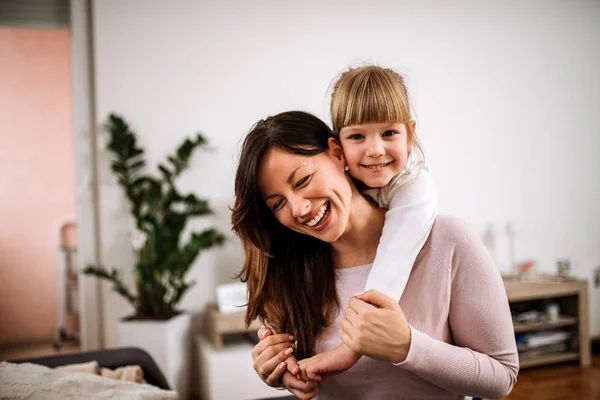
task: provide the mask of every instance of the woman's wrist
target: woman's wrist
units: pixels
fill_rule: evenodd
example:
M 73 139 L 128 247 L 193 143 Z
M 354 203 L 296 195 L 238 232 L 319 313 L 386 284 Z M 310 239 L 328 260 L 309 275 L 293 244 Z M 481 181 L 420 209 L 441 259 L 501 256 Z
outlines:
M 394 350 L 391 354 L 390 361 L 395 364 L 403 363 L 407 358 L 412 340 L 412 332 L 409 325 L 407 327 L 407 331 L 401 336 L 409 338 L 408 339 L 397 345 Z

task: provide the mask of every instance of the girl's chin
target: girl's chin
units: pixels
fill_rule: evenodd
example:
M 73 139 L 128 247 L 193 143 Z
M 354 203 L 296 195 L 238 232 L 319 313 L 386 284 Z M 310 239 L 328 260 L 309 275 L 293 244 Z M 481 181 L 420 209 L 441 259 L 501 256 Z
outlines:
M 383 176 L 375 178 L 371 177 L 371 179 L 366 179 L 362 182 L 364 183 L 368 186 L 372 188 L 379 188 L 385 186 L 390 181 L 393 176 L 389 176 L 384 177 Z

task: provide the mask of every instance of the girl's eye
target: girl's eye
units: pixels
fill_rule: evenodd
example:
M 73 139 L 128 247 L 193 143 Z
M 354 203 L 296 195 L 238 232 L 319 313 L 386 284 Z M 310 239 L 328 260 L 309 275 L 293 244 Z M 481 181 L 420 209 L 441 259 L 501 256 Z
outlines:
M 295 186 L 297 188 L 299 188 L 307 183 L 310 178 L 310 175 L 307 175 L 298 181 Z
M 384 132 L 382 136 L 385 137 L 390 137 L 396 134 L 397 132 L 392 130 L 388 130 Z
M 353 134 L 349 136 L 348 135 L 348 139 L 353 140 L 360 140 L 364 138 L 365 137 L 361 134 Z

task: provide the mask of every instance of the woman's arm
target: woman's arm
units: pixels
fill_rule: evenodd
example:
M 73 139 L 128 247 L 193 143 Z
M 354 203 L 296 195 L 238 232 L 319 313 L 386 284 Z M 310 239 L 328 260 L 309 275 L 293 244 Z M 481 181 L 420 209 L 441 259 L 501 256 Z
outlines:
M 501 398 L 508 394 L 516 382 L 518 370 L 518 358 L 512 322 L 505 290 L 500 276 L 483 245 L 475 235 L 461 223 L 454 222 L 446 227 L 448 236 L 454 245 L 451 267 L 451 294 L 449 310 L 449 323 L 454 343 L 450 344 L 433 338 L 409 325 L 399 305 L 391 298 L 375 290 L 357 295 L 351 299 L 340 332 L 341 340 L 353 350 L 371 358 L 390 361 L 452 393 L 491 398 Z
M 452 232 L 448 233 L 456 243 L 452 259 L 451 272 L 452 276 L 449 322 L 454 345 L 434 339 L 412 327 L 410 348 L 406 360 L 398 365 L 449 391 L 465 395 L 494 398 L 504 397 L 513 389 L 519 369 L 518 356 L 510 311 L 504 286 L 500 275 L 483 244 L 463 223 L 456 222 L 451 225 Z

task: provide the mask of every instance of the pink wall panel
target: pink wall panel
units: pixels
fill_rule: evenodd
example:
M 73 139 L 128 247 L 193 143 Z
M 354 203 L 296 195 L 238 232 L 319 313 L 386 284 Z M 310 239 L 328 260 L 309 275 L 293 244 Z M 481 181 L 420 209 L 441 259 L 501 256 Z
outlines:
M 49 340 L 55 332 L 57 287 L 58 231 L 60 224 L 75 217 L 75 202 L 70 73 L 69 32 L 65 30 L 0 27 L 0 344 Z

